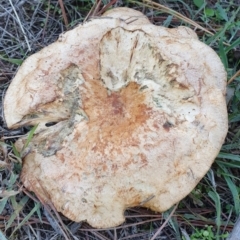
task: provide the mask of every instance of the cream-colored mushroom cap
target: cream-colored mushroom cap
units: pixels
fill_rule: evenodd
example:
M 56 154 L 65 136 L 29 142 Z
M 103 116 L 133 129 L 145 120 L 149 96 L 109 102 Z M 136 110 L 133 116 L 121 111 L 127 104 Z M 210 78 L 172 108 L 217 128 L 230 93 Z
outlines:
M 25 60 L 12 81 L 6 94 L 4 104 L 5 118 L 9 128 L 17 128 L 22 126 L 39 124 L 37 131 L 25 152 L 21 177 L 23 184 L 43 201 L 52 203 L 58 211 L 74 221 L 86 221 L 96 228 L 111 227 L 121 224 L 124 220 L 124 210 L 129 207 L 142 206 L 161 212 L 166 210 L 183 198 L 191 191 L 210 168 L 221 147 L 227 132 L 227 115 L 225 99 L 226 81 L 226 74 L 219 58 L 213 50 L 198 40 L 196 35 L 191 29 L 184 27 L 169 29 L 151 24 L 142 14 L 131 9 L 119 8 L 105 14 L 102 18 L 89 21 L 62 35 L 57 41 Z M 22 137 L 16 144 L 19 150 L 27 139 Z M 44 125 L 53 121 L 55 125 Z

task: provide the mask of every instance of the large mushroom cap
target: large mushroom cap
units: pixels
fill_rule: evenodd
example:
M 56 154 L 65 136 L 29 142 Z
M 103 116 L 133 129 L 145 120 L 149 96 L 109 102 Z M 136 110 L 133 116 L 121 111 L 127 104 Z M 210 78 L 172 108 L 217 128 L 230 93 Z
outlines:
M 227 131 L 227 115 L 225 99 L 226 75 L 221 61 L 212 49 L 199 41 L 193 31 L 184 27 L 170 29 L 152 25 L 142 14 L 130 9 L 126 10 L 127 14 L 120 8 L 106 15 L 101 19 L 94 19 L 64 34 L 54 43 L 28 58 L 22 65 L 12 82 L 6 94 L 4 105 L 6 122 L 10 128 L 39 124 L 39 128 L 26 151 L 21 178 L 25 186 L 36 193 L 43 201 L 52 202 L 58 211 L 74 221 L 86 220 L 91 225 L 99 228 L 116 226 L 124 221 L 124 210 L 129 207 L 141 205 L 157 211 L 165 211 L 188 194 L 209 169 L 220 149 Z M 26 139 L 22 138 L 17 143 L 18 148 Z M 46 127 L 51 121 L 57 124 Z M 131 16 L 137 21 L 128 21 Z

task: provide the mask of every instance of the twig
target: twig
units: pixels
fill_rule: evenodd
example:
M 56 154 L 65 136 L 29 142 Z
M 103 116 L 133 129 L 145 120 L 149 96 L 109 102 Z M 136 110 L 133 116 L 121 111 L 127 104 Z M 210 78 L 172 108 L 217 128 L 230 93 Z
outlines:
M 100 1 L 96 1 L 88 13 L 84 20 L 85 23 L 90 17 L 91 16 L 95 16 L 99 10 L 101 4 L 101 0 Z
M 19 17 L 15 9 L 15 8 L 12 3 L 12 0 L 9 0 L 10 3 L 15 15 L 16 15 L 16 17 L 20 27 L 23 34 L 28 47 L 28 50 L 31 51 L 31 47 L 28 40 L 27 36 L 24 29 L 22 25 Z
M 44 26 L 42 36 L 43 40 L 45 36 L 45 33 L 48 21 L 50 12 L 50 0 L 48 0 L 47 14 L 46 17 Z
M 114 240 L 115 240 L 119 239 L 117 237 L 117 232 L 115 227 L 114 230 Z
M 223 232 L 225 232 L 228 224 L 229 224 L 230 219 L 232 215 L 232 210 L 233 210 L 231 207 L 230 212 L 228 215 L 228 217 L 224 227 Z
M 107 238 L 100 233 L 98 232 L 91 232 L 90 230 L 91 233 L 97 237 L 98 237 L 99 240 L 109 240 Z
M 100 15 L 104 13 L 104 12 L 108 10 L 109 6 L 110 7 L 117 2 L 117 0 L 113 0 L 111 1 L 100 10 L 98 14 Z
M 51 207 L 47 206 L 45 203 L 43 212 L 47 219 L 50 224 L 56 233 L 59 234 L 63 235 L 65 238 L 65 239 L 69 240 L 70 239 L 69 236 L 67 236 L 65 232 L 61 227 L 57 220 L 54 216 L 52 212 L 51 211 Z
M 67 29 L 68 29 L 68 23 L 69 25 L 66 13 L 63 2 L 62 0 L 58 0 L 62 13 L 64 21 L 64 23 Z
M 97 3 L 97 4 L 92 14 L 92 16 L 96 16 L 98 11 L 99 11 L 100 6 L 102 2 L 100 1 L 102 0 L 99 0 Z
M 158 230 L 150 240 L 154 240 L 161 232 L 166 225 L 169 221 L 172 216 L 176 210 L 178 206 L 178 204 L 176 204 L 172 211 L 167 218 L 160 228 Z
M 229 85 L 233 80 L 234 82 L 234 79 L 240 75 L 240 70 L 238 70 L 230 79 L 227 83 Z
M 83 22 L 86 22 L 89 18 L 90 14 L 91 15 L 95 8 L 97 4 L 97 3 L 96 1 L 88 13 Z

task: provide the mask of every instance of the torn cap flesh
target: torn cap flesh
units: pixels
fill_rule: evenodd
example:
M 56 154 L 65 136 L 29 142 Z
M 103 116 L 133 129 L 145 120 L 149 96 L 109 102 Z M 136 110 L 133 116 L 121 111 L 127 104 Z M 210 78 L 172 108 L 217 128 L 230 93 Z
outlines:
M 153 25 L 140 13 L 131 9 L 120 8 L 110 11 L 101 18 L 92 20 L 64 34 L 54 43 L 25 60 L 9 87 L 4 102 L 5 118 L 9 128 L 40 124 L 26 151 L 21 176 L 23 184 L 45 202 L 50 202 L 67 217 L 78 222 L 84 220 L 94 227 L 100 228 L 111 227 L 121 224 L 124 220 L 124 210 L 129 207 L 142 206 L 161 212 L 166 210 L 183 198 L 192 190 L 209 169 L 220 149 L 227 131 L 227 115 L 225 99 L 226 75 L 221 61 L 212 49 L 199 41 L 196 35 L 191 29 L 184 27 L 169 29 Z M 17 141 L 16 145 L 19 150 L 27 139 L 23 138 Z M 46 128 L 45 123 L 57 123 Z

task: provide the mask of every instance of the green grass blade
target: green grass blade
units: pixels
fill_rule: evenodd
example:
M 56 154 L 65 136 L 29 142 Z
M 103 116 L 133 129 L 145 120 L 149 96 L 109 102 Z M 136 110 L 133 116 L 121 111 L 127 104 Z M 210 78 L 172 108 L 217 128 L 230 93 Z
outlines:
M 231 50 L 239 45 L 240 45 L 240 38 L 238 38 L 230 45 L 232 46 L 227 47 L 225 51 L 226 51 L 227 54 L 230 50 Z
M 19 214 L 20 212 L 23 208 L 27 202 L 29 198 L 28 196 L 23 197 L 18 204 L 16 201 L 15 196 L 14 197 L 10 197 L 11 202 L 14 209 L 15 210 L 14 213 L 13 213 L 8 221 L 6 228 L 6 230 L 10 227 L 11 227 L 12 224 Z
M 240 161 L 240 156 L 239 155 L 235 155 L 233 154 L 220 152 L 217 157 L 218 158 L 222 158 L 231 160 Z
M 16 157 L 21 158 L 20 154 L 17 150 L 14 144 L 11 142 L 11 147 L 12 145 L 13 152 Z
M 240 114 L 230 114 L 229 117 L 229 122 L 231 123 L 240 121 Z
M 170 24 L 172 20 L 173 16 L 171 15 L 170 14 L 164 22 L 163 23 L 164 28 L 165 27 L 169 27 Z
M 217 237 L 216 239 L 218 240 L 219 239 L 219 235 L 221 223 L 221 207 L 220 198 L 217 192 L 213 191 L 209 191 L 208 195 L 209 195 L 210 198 L 214 201 L 217 215 L 216 219 L 217 231 L 216 237 Z
M 193 18 L 194 14 L 191 7 L 190 8 L 188 2 L 187 4 L 185 0 L 181 1 L 183 0 L 177 0 L 178 2 L 182 2 L 180 3 L 184 5 L 184 6 L 188 11 L 192 19 L 194 18 L 194 16 Z
M 38 218 L 39 218 L 41 222 L 42 224 L 42 218 L 40 208 L 38 208 L 37 211 Z
M 218 160 L 215 161 L 218 163 L 218 164 L 233 168 L 240 168 L 240 163 L 239 162 L 229 163 L 231 162 L 226 162 Z
M 219 54 L 222 61 L 224 65 L 225 69 L 228 69 L 228 60 L 225 49 L 224 48 L 223 44 L 223 40 L 222 38 L 219 42 Z
M 33 127 L 30 131 L 26 142 L 24 146 L 24 149 L 28 146 L 33 137 L 35 131 L 38 126 L 39 125 L 37 125 Z
M 240 7 L 237 8 L 237 9 L 229 20 L 222 29 L 223 30 L 221 30 L 214 35 L 215 36 L 210 37 L 206 43 L 207 45 L 212 44 L 218 40 L 220 38 L 224 38 L 222 37 L 226 34 L 225 33 L 227 30 L 231 25 L 234 21 L 240 9 Z
M 234 202 L 234 206 L 236 214 L 239 214 L 240 210 L 240 200 L 237 187 L 236 186 L 233 182 L 229 176 L 225 176 L 224 174 L 224 177 L 226 181 L 228 186 L 231 191 L 233 198 Z
M 18 177 L 18 174 L 16 174 L 12 172 L 12 174 L 11 175 L 8 184 L 9 182 L 8 187 L 7 189 L 9 190 L 12 190 L 12 188 L 16 181 Z
M 22 59 L 7 58 L 5 58 L 0 55 L 0 59 L 6 61 L 17 65 L 21 65 L 23 61 Z
M 26 204 L 29 199 L 29 197 L 28 196 L 24 196 L 20 201 L 19 206 L 20 204 L 19 210 L 18 208 L 19 212 L 20 212 L 20 211 L 25 204 Z
M 22 221 L 17 227 L 18 228 L 15 228 L 10 237 L 19 229 L 26 223 L 24 222 L 27 222 L 33 214 L 33 213 L 39 209 L 40 208 L 40 204 L 38 203 L 36 203 L 35 206 L 30 212 Z
M 17 216 L 18 216 L 16 212 L 12 213 L 11 217 L 9 219 L 6 227 L 5 228 L 6 231 L 9 227 L 11 227 L 12 224 Z
M 181 240 L 181 235 L 179 229 L 180 229 L 179 224 L 176 218 L 175 217 L 171 217 L 171 220 L 170 218 L 169 222 L 174 230 L 176 235 L 177 236 L 175 236 L 177 240 Z
M 4 198 L 0 200 L 0 215 L 4 209 L 7 202 L 8 198 Z M 0 237 L 0 239 L 1 239 L 1 238 Z
M 236 177 L 232 175 L 224 165 L 220 164 L 218 164 L 220 168 L 222 171 L 222 173 L 221 173 L 225 179 L 230 190 L 232 194 L 234 203 L 234 208 L 237 215 L 239 214 L 240 210 L 240 200 L 238 191 L 237 187 L 232 180 L 232 178 L 236 178 Z
M 230 150 L 235 149 L 239 147 L 239 143 L 234 143 L 230 144 L 227 144 L 222 146 L 222 150 Z
M 215 3 L 217 4 L 214 6 L 216 6 L 219 13 L 222 18 L 223 19 L 227 22 L 229 20 L 226 12 L 224 8 L 223 10 L 223 8 L 219 3 Z
M 226 25 L 223 29 L 219 31 L 213 36 L 209 38 L 206 42 L 207 45 L 213 44 L 215 42 L 220 38 L 223 37 L 227 29 L 230 24 L 228 25 L 227 23 Z

